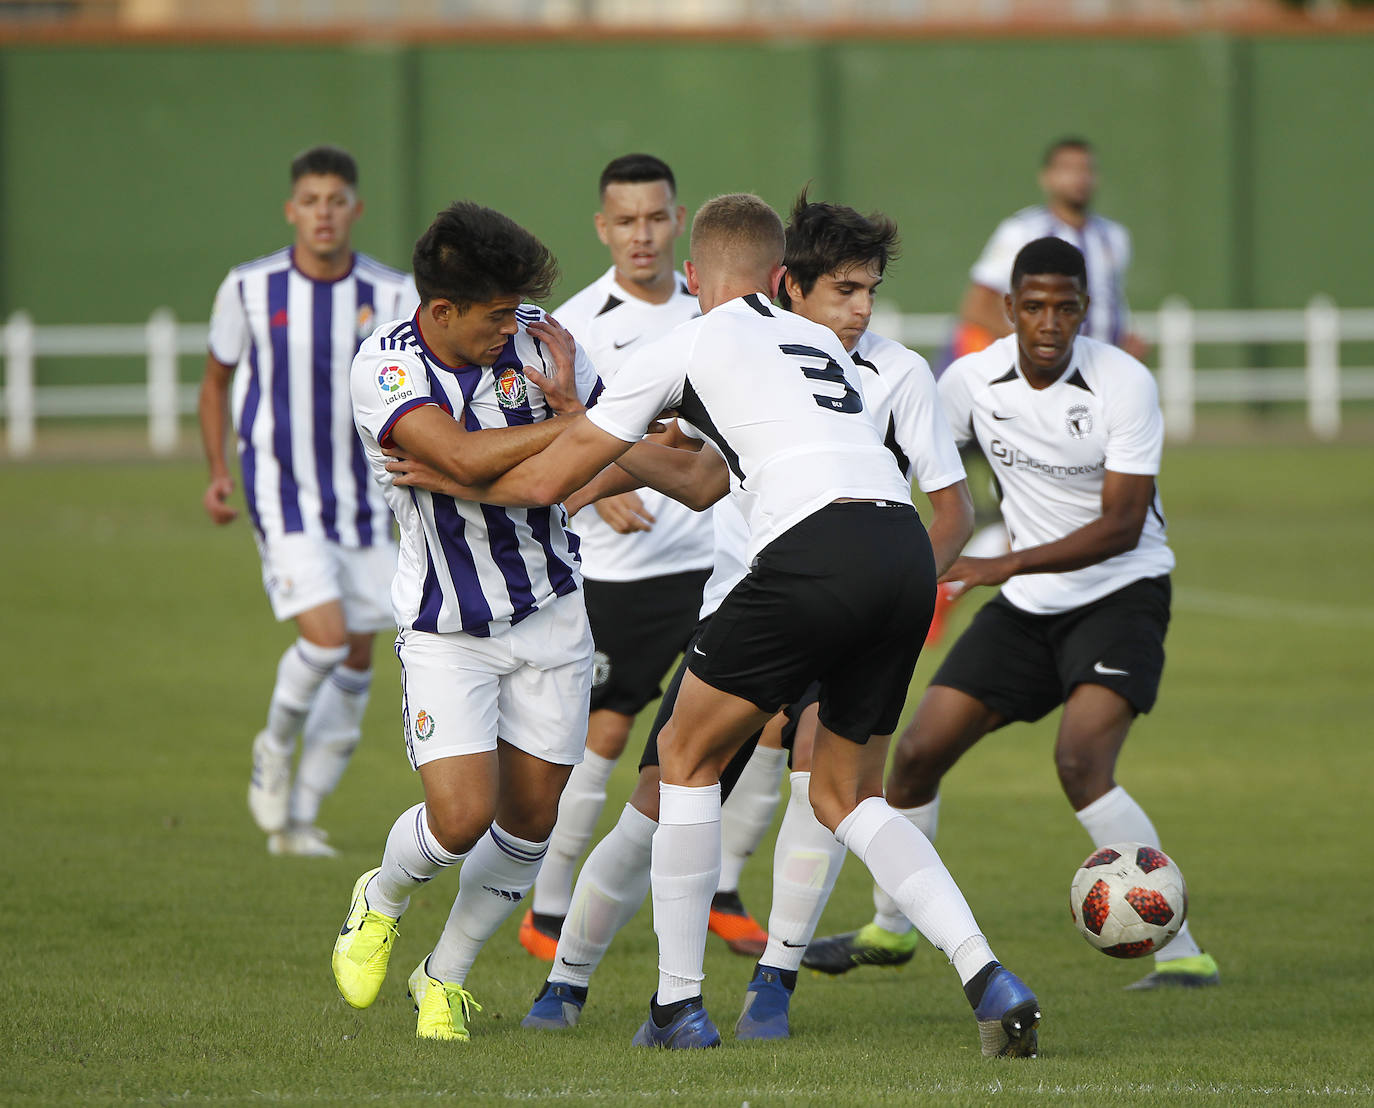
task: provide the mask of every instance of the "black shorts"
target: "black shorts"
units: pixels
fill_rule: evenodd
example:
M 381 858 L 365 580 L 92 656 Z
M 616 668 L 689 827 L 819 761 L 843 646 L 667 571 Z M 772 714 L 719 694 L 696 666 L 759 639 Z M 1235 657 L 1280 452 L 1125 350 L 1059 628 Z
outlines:
M 659 734 L 671 716 L 682 681 L 687 669 L 687 659 L 684 655 L 672 676 L 661 701 L 639 763 L 639 769 L 660 764 L 658 745 Z M 753 752 L 762 733 L 761 729 L 748 739 L 723 770 L 721 777 L 721 788 L 722 800 L 728 797 Z M 709 617 L 699 622 L 691 635 L 685 649 L 690 653 L 691 648 L 700 638 L 710 621 Z
M 747 576 L 731 591 L 688 656 L 691 671 L 710 686 L 743 698 L 769 713 L 800 698 L 813 680 L 820 683 L 820 723 L 838 735 L 862 744 L 873 734 L 890 734 L 897 725 L 933 609 L 935 593 L 934 561 L 926 532 L 911 505 L 859 501 L 829 504 L 790 528 L 762 551 Z
M 952 687 L 975 698 L 1010 721 L 1036 721 L 1064 702 L 1079 684 L 1089 683 L 1103 686 L 1121 695 L 1137 714 L 1148 712 L 1155 702 L 1165 660 L 1164 641 L 1170 617 L 1171 583 L 1168 576 L 1138 580 L 1092 603 L 1061 613 L 1040 615 L 1024 612 L 999 595 L 985 605 L 953 646 L 930 683 Z
M 632 581 L 584 581 L 585 602 L 596 650 L 590 704 L 590 710 L 606 709 L 633 716 L 661 694 L 660 682 L 681 651 L 698 620 L 703 589 L 711 570 L 697 570 Z

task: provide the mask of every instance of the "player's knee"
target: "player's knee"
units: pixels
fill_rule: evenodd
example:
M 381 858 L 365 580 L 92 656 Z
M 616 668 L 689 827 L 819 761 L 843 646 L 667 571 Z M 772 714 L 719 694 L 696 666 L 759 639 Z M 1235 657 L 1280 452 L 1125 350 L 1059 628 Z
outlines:
M 642 769 L 636 786 L 630 798 L 630 804 L 643 815 L 657 822 L 659 813 L 660 779 L 657 766 L 647 766 Z
M 1094 798 L 1103 794 L 1109 788 L 1113 773 L 1113 767 L 1109 762 L 1098 756 L 1089 748 L 1072 744 L 1061 743 L 1056 747 L 1055 754 L 1056 771 L 1065 794 L 1076 810 L 1084 806 Z
M 915 807 L 933 800 L 938 790 L 945 767 L 944 763 L 916 732 L 909 730 L 898 740 L 894 759 L 888 775 L 885 791 L 888 800 L 893 806 L 903 808 Z
M 444 849 L 452 854 L 465 854 L 475 846 L 495 817 L 493 806 L 467 798 L 464 803 L 426 803 L 426 811 L 431 831 Z
M 813 772 L 810 782 L 809 797 L 816 819 L 833 834 L 848 815 L 865 799 L 872 795 L 880 795 L 875 791 L 840 787 L 834 782 L 823 779 Z

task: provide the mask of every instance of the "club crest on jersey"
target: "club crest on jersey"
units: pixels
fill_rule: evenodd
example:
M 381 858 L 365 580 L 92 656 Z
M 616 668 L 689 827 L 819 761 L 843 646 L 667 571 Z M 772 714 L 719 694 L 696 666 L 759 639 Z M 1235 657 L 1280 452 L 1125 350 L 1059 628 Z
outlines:
M 416 739 L 422 741 L 429 739 L 434 733 L 436 724 L 432 716 L 426 710 L 422 709 L 416 715 L 413 726 Z
M 608 655 L 601 651 L 595 651 L 593 660 L 592 683 L 593 687 L 598 688 L 604 685 L 609 679 L 611 671 L 611 661 Z
M 507 367 L 496 377 L 495 385 L 498 402 L 504 408 L 514 408 L 525 402 L 527 395 L 526 379 L 521 372 L 512 367 Z
M 372 305 L 364 304 L 359 307 L 357 315 L 357 335 L 360 340 L 365 339 L 372 331 L 375 319 L 375 313 Z
M 1067 429 L 1070 436 L 1075 439 L 1081 439 L 1087 436 L 1092 430 L 1093 423 L 1090 410 L 1085 405 L 1077 404 L 1067 409 L 1065 416 Z
M 383 366 L 378 375 L 378 386 L 384 397 L 396 393 L 406 385 L 406 375 L 402 366 L 393 364 Z

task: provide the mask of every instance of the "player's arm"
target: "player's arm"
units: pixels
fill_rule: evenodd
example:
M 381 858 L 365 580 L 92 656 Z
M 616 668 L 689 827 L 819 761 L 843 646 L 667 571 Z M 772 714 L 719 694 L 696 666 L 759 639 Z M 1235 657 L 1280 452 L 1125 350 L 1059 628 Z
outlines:
M 467 499 L 513 507 L 539 507 L 560 503 L 635 445 L 603 430 L 582 414 L 568 421 L 565 429 L 544 448 L 487 483 L 466 486 L 457 494 Z
M 724 460 L 715 449 L 690 450 L 666 446 L 650 439 L 634 445 L 616 464 L 643 484 L 654 489 L 696 511 L 706 510 L 729 493 L 729 472 Z
M 213 354 L 207 354 L 205 370 L 200 387 L 198 410 L 203 447 L 210 474 L 209 483 L 203 495 L 203 506 L 214 523 L 224 525 L 237 517 L 238 512 L 226 503 L 235 486 L 226 457 L 225 446 L 230 425 L 229 389 L 235 367 L 220 362 Z
M 965 480 L 960 480 L 950 485 L 927 493 L 931 508 L 931 520 L 927 529 L 933 551 L 937 576 L 942 575 L 954 562 L 974 530 L 974 508 Z
M 1103 512 L 1099 518 L 1053 542 L 1019 550 L 994 558 L 958 558 L 942 576 L 941 581 L 958 581 L 967 585 L 999 585 L 1015 575 L 1067 572 L 1096 564 L 1135 548 L 1139 541 L 1155 491 L 1155 476 L 1146 474 L 1131 474 L 1106 470 L 1101 499 Z
M 1003 295 L 989 287 L 973 282 L 968 286 L 960 306 L 960 318 L 966 323 L 970 323 L 987 331 L 995 338 L 1001 338 L 1012 332 L 1011 324 L 1006 316 Z

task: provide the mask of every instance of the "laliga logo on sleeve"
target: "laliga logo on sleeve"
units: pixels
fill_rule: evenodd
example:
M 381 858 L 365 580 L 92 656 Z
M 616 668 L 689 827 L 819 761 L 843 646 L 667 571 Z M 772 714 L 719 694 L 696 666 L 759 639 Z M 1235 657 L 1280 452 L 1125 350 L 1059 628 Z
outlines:
M 525 402 L 527 396 L 526 379 L 522 373 L 511 367 L 507 367 L 496 378 L 495 385 L 498 402 L 503 408 L 514 408 Z
M 406 377 L 403 367 L 394 364 L 383 366 L 378 375 L 378 386 L 384 397 L 395 393 L 406 385 Z

